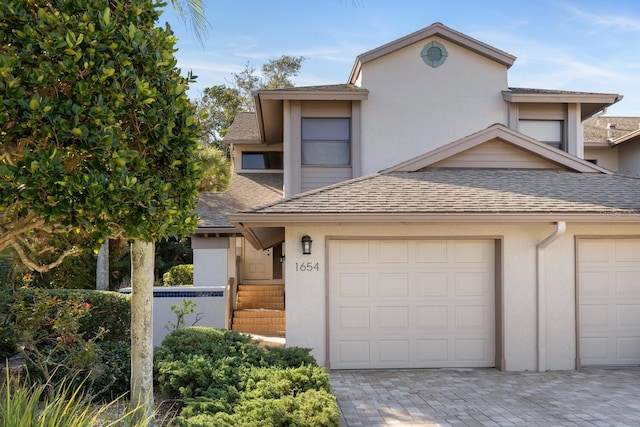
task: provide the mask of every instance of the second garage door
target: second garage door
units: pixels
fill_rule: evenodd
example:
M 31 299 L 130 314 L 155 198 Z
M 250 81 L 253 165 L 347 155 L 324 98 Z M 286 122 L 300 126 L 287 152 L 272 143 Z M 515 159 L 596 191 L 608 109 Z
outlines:
M 579 328 L 580 332 L 579 347 L 582 366 L 597 365 L 640 365 L 640 239 L 581 239 L 578 241 L 579 255 L 578 269 L 579 279 L 578 295 L 579 299 Z
M 329 245 L 329 361 L 332 369 L 450 367 L 494 367 L 495 345 L 495 242 L 491 240 L 379 240 L 330 240 Z

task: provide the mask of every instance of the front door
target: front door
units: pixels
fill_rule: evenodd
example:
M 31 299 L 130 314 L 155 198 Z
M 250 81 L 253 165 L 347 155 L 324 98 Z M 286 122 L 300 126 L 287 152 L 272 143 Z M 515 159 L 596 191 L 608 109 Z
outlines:
M 244 273 L 243 277 L 245 281 L 249 280 L 253 281 L 266 280 L 273 280 L 273 262 L 272 249 L 264 250 L 256 250 L 251 245 L 244 241 L 243 250 L 243 273 Z

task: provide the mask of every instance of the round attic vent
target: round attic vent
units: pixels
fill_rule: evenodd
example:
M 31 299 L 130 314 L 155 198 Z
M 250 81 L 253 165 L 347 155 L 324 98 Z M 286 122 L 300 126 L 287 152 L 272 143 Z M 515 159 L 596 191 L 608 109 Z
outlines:
M 434 68 L 438 67 L 444 63 L 447 59 L 448 53 L 445 47 L 440 43 L 436 41 L 432 41 L 424 46 L 421 52 L 422 60 L 428 65 Z

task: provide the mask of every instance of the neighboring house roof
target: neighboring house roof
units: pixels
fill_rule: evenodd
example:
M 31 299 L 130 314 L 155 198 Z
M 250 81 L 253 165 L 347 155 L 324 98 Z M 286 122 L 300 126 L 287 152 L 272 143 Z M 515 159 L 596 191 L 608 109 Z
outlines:
M 406 36 L 364 53 L 358 56 L 352 69 L 348 82 L 355 83 L 358 77 L 362 65 L 386 55 L 431 37 L 436 36 L 454 43 L 506 66 L 508 69 L 514 62 L 516 57 L 454 30 L 438 22 Z
M 610 147 L 625 142 L 634 140 L 640 136 L 640 117 L 613 117 L 601 116 L 591 118 L 583 122 L 584 136 L 584 141 L 585 147 Z
M 228 145 L 233 144 L 256 144 L 261 142 L 260 134 L 258 128 L 258 124 L 256 114 L 253 112 L 238 112 L 235 116 L 234 120 L 223 140 L 224 143 Z
M 508 90 L 502 92 L 503 98 L 506 102 L 523 103 L 581 103 L 581 118 L 584 120 L 603 110 L 617 102 L 621 101 L 623 96 L 618 94 L 570 91 L 527 88 L 516 88 L 512 87 Z
M 199 198 L 195 212 L 200 218 L 196 234 L 213 233 L 221 233 L 225 234 L 237 232 L 233 224 L 228 220 L 227 215 L 254 206 L 264 205 L 282 199 L 283 178 L 281 173 L 249 173 L 245 174 L 233 174 L 228 189 L 224 192 L 204 192 Z

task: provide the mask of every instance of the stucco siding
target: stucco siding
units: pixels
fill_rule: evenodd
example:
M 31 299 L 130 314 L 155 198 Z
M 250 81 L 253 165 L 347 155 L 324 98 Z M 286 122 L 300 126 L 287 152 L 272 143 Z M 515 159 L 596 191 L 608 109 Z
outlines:
M 331 226 L 315 225 L 286 227 L 287 250 L 286 264 L 287 345 L 310 347 L 321 365 L 327 364 L 327 302 L 326 298 L 328 261 L 326 239 L 349 238 L 373 238 L 388 237 L 427 238 L 431 237 L 501 239 L 503 248 L 501 272 L 503 279 L 502 295 L 503 341 L 502 357 L 507 371 L 537 370 L 538 366 L 538 318 L 536 245 L 555 231 L 554 224 L 476 224 L 386 225 L 378 224 L 355 226 Z M 544 322 L 545 368 L 552 370 L 575 369 L 576 350 L 575 271 L 575 235 L 595 235 L 620 236 L 640 234 L 640 226 L 633 225 L 568 224 L 566 233 L 542 252 L 545 268 L 542 282 L 545 287 L 542 315 Z M 313 238 L 312 255 L 301 255 L 300 239 L 305 233 Z
M 370 91 L 369 99 L 362 102 L 362 144 L 363 174 L 375 172 L 403 161 L 497 123 L 507 124 L 507 104 L 502 100 L 501 91 L 507 89 L 507 72 L 506 67 L 452 43 L 435 37 L 399 50 L 363 65 L 362 74 L 362 87 Z M 448 51 L 447 61 L 438 68 L 432 68 L 424 63 L 420 54 L 423 46 L 435 39 L 444 45 Z M 411 126 L 399 126 L 398 123 L 411 123 Z M 464 117 L 464 120 L 456 120 L 452 117 Z

